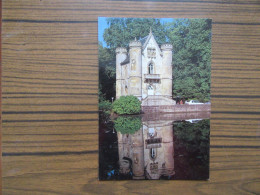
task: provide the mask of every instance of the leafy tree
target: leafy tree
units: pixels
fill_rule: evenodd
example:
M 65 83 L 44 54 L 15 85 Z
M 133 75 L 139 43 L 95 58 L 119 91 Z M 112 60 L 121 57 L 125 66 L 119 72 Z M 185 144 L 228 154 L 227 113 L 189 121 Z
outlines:
M 115 119 L 114 124 L 115 130 L 123 134 L 134 134 L 136 131 L 140 130 L 141 126 L 141 118 L 137 116 L 119 116 L 119 117 Z
M 161 23 L 159 19 L 139 18 L 108 18 L 107 21 L 109 28 L 105 29 L 103 36 L 105 41 L 109 48 L 114 49 L 118 47 L 128 47 L 129 42 L 135 39 L 135 38 L 139 39 L 143 38 L 149 34 L 151 28 L 154 35 L 155 36 L 158 43 L 159 44 L 165 43 L 167 38 L 166 36 L 166 32 L 164 27 Z
M 108 111 L 112 109 L 112 103 L 106 100 L 102 101 L 99 103 L 99 110 L 106 111 Z
M 128 95 L 130 96 L 122 96 L 114 102 L 112 106 L 112 110 L 116 113 L 121 115 L 124 114 L 139 114 L 141 110 L 141 103 L 138 99 L 138 98 L 132 95 Z
M 209 148 L 209 139 L 210 121 L 209 119 L 205 119 L 196 123 L 184 122 L 175 122 L 173 127 L 174 129 L 174 136 L 176 136 L 176 139 L 181 141 L 184 145 L 188 151 L 194 152 L 195 151 L 200 153 L 207 152 Z
M 115 60 L 115 56 L 112 54 L 111 49 L 107 48 L 104 48 L 100 42 L 99 44 L 99 90 L 99 100 L 101 101 L 105 99 L 107 100 L 111 100 L 112 97 L 115 97 L 115 85 L 116 79 Z
M 210 100 L 210 77 L 211 35 L 211 20 L 205 19 L 178 19 L 173 22 L 168 24 L 167 25 L 167 33 L 170 41 L 173 45 L 173 52 L 174 50 L 173 59 L 173 94 L 177 96 L 183 96 L 187 98 L 194 98 L 204 102 Z
M 174 158 L 175 162 L 175 173 L 176 171 L 175 178 L 178 179 L 208 179 L 209 175 L 209 147 L 210 119 L 205 119 L 195 123 L 190 123 L 185 121 L 179 122 L 173 122 L 174 138 L 174 148 L 175 154 Z

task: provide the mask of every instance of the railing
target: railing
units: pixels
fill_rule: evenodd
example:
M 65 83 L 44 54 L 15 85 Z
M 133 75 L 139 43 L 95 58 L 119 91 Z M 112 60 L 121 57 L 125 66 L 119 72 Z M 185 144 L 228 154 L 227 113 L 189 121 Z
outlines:
M 145 79 L 160 79 L 160 74 L 144 74 Z

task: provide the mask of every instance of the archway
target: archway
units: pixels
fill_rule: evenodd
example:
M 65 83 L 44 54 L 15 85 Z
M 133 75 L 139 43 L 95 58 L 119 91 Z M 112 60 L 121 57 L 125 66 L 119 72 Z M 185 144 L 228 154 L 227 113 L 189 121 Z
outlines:
M 148 97 L 150 95 L 154 95 L 154 89 L 152 85 L 149 85 L 148 88 Z
M 154 66 L 152 62 L 150 62 L 148 66 L 148 74 L 154 74 Z

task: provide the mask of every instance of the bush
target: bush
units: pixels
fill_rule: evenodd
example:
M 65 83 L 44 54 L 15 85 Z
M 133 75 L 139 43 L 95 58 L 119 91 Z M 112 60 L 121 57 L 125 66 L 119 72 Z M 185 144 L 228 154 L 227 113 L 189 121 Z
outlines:
M 107 100 L 99 102 L 99 110 L 106 111 L 108 111 L 112 109 L 112 104 L 108 101 Z
M 138 98 L 132 95 L 128 96 L 122 96 L 114 102 L 112 106 L 112 110 L 116 113 L 120 115 L 125 114 L 136 114 L 140 113 L 141 109 L 141 103 L 138 99 Z
M 115 125 L 114 126 L 116 131 L 119 132 L 123 134 L 133 134 L 137 131 L 140 130 L 141 126 L 141 118 L 137 116 L 138 117 L 128 116 L 119 116 L 114 122 Z

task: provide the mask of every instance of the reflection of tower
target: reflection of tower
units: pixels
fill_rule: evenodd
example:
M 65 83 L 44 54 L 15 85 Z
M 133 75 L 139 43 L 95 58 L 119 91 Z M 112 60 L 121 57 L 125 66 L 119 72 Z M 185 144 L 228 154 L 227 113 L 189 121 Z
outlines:
M 128 135 L 124 134 L 122 134 L 119 132 L 117 133 L 118 137 L 118 141 L 119 159 L 120 173 L 125 174 L 131 173 L 130 172 L 132 161 L 130 160 L 132 155 L 130 154 L 132 153 L 131 148 L 131 140 Z
M 174 176 L 174 161 L 173 128 L 172 121 L 157 120 L 149 119 L 149 121 L 143 121 L 142 127 L 137 131 L 133 134 L 123 134 L 119 132 L 117 133 L 118 137 L 119 162 L 120 170 L 120 174 L 130 174 L 131 169 L 133 174 L 133 179 L 159 179 L 164 176 L 169 177 Z
M 134 135 L 128 134 L 121 134 L 120 132 L 116 133 L 118 134 L 118 141 L 119 159 L 120 173 L 125 174 L 129 174 L 132 167 L 133 175 L 133 179 L 144 179 L 144 171 L 143 144 L 143 136 L 142 127 L 141 129 L 133 134 Z
M 145 161 L 146 173 L 146 177 L 150 179 L 158 179 L 162 176 L 170 176 L 174 175 L 174 160 L 173 137 L 173 128 L 172 123 L 168 124 L 164 123 L 164 121 L 154 121 L 153 123 L 149 122 L 143 125 L 143 129 L 145 142 L 144 151 Z
M 142 127 L 140 130 L 135 133 L 132 137 L 133 156 L 133 179 L 143 179 L 145 178 L 144 173 L 144 159 L 143 142 L 143 134 Z

